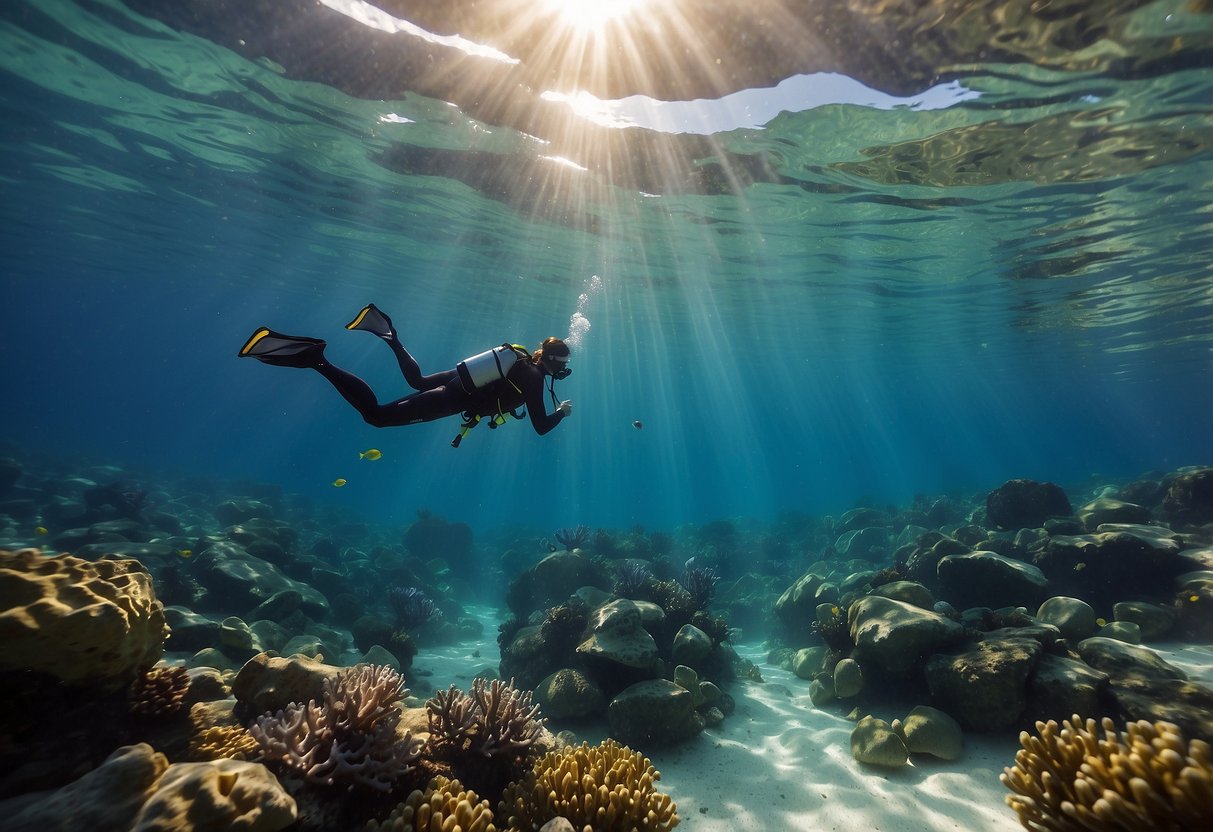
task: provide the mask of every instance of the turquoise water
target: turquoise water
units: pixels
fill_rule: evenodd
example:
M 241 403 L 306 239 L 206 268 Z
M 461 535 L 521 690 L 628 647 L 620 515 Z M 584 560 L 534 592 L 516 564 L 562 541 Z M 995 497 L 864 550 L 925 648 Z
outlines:
M 426 508 L 481 530 L 504 523 L 670 527 L 728 517 L 772 518 L 785 509 L 828 514 L 857 504 L 907 503 L 915 493 L 982 493 L 1015 476 L 1082 484 L 1213 459 L 1213 281 L 1210 273 L 1213 106 L 1210 15 L 1180 2 L 1118 6 L 1105 31 L 992 62 L 960 61 L 882 89 L 869 78 L 863 101 L 806 68 L 793 85 L 675 111 L 631 99 L 631 127 L 605 127 L 532 90 L 505 88 L 490 74 L 412 75 L 383 69 L 392 43 L 347 20 L 330 42 L 258 48 L 269 6 L 233 7 L 215 21 L 196 3 L 191 25 L 142 16 L 158 4 L 92 0 L 11 0 L 0 9 L 0 159 L 4 391 L 0 436 L 25 457 L 78 458 L 275 484 L 392 524 Z M 235 353 L 256 325 L 328 339 L 331 360 L 367 378 L 386 401 L 407 392 L 384 345 L 342 327 L 369 300 L 391 313 L 425 371 L 437 371 L 499 342 L 573 336 L 573 376 L 556 387 L 576 407 L 572 418 L 541 439 L 525 423 L 475 431 L 454 451 L 455 420 L 379 431 L 364 424 L 316 374 L 238 360 Z M 323 67 L 292 64 L 301 54 L 333 58 Z M 363 67 L 358 78 L 334 75 L 343 65 Z M 359 462 L 358 452 L 375 447 L 384 458 Z

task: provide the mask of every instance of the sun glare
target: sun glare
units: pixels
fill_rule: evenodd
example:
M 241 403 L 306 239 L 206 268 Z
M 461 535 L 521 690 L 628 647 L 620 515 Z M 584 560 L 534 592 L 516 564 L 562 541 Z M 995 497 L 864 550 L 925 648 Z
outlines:
M 599 31 L 609 23 L 620 19 L 640 7 L 647 0 L 547 0 L 547 5 L 555 11 L 564 22 L 576 29 L 585 33 L 591 33 Z

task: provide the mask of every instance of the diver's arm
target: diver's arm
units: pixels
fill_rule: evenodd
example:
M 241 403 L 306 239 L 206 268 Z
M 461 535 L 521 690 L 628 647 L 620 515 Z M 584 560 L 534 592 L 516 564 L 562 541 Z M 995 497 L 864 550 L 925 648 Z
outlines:
M 571 410 L 571 403 L 562 402 L 562 407 L 552 414 L 547 414 L 544 396 L 543 375 L 538 375 L 528 380 L 526 400 L 526 405 L 534 430 L 541 436 L 549 432 L 561 422 Z

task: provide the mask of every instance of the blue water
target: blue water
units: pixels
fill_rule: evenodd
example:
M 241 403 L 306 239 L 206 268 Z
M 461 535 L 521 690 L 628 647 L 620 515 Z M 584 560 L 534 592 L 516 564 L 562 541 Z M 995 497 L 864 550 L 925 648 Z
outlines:
M 573 116 L 536 118 L 535 131 L 411 89 L 366 97 L 142 16 L 115 0 L 9 2 L 0 11 L 0 226 L 3 392 L 0 433 L 7 451 L 34 460 L 86 458 L 130 467 L 270 482 L 385 523 L 406 522 L 421 508 L 485 529 L 506 523 L 669 527 L 727 517 L 771 518 L 788 508 L 817 514 L 931 494 L 984 492 L 1015 476 L 1080 485 L 1213 460 L 1213 285 L 1209 187 L 1213 179 L 1213 75 L 1206 64 L 1210 18 L 1175 3 L 1149 5 L 1141 20 L 1179 14 L 1190 58 L 1140 73 L 979 63 L 950 71 L 960 95 L 932 106 L 780 102 L 769 122 L 709 134 L 601 127 Z M 328 339 L 331 360 L 367 378 L 385 401 L 408 392 L 381 342 L 342 327 L 370 300 L 389 312 L 425 371 L 436 371 L 504 340 L 534 344 L 588 322 L 575 343 L 572 377 L 556 386 L 575 414 L 544 438 L 522 423 L 475 431 L 455 450 L 456 420 L 386 430 L 367 427 L 318 375 L 235 358 L 256 325 Z M 373 464 L 357 457 L 372 446 L 384 454 Z

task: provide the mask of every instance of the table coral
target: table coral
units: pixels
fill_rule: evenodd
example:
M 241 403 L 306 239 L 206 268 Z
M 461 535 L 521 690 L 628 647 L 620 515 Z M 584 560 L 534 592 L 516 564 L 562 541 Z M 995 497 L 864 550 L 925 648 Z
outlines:
M 306 705 L 294 703 L 274 714 L 266 713 L 249 730 L 261 748 L 266 759 L 275 760 L 302 773 L 309 782 L 327 785 L 343 784 L 365 787 L 380 791 L 390 791 L 397 779 L 410 771 L 419 757 L 420 741 L 407 732 L 398 739 L 396 730 L 401 714 L 398 703 L 408 695 L 401 676 L 389 667 L 364 665 L 343 672 L 324 682 L 322 704 L 310 699 Z
M 1000 779 L 1014 794 L 1005 798 L 1026 829 L 1065 832 L 1072 830 L 1207 830 L 1213 822 L 1213 761 L 1208 744 L 1200 740 L 1187 741 L 1177 727 L 1171 723 L 1139 721 L 1127 724 L 1125 732 L 1117 732 L 1111 718 L 1102 719 L 1103 737 L 1098 734 L 1095 719 L 1082 720 L 1076 715 L 1059 725 L 1054 721 L 1036 723 L 1038 737 L 1022 731 L 1015 766 L 1005 769 Z
M 679 823 L 675 805 L 668 795 L 657 792 L 653 785 L 661 776 L 644 756 L 609 739 L 597 746 L 582 745 L 548 753 L 538 760 L 525 778 L 507 787 L 498 811 L 498 818 L 508 819 L 508 828 L 524 830 L 537 829 L 552 818 L 565 817 L 578 830 L 585 832 L 630 832 L 634 830 L 670 830 Z
M 460 781 L 437 776 L 430 783 L 425 791 L 415 790 L 382 821 L 369 821 L 364 832 L 423 832 L 453 829 L 463 832 L 497 832 L 493 822 L 493 813 L 487 800 L 479 800 L 475 792 L 464 789 Z
M 67 555 L 47 557 L 35 548 L 16 551 L 0 550 L 0 644 L 0 669 L 32 670 L 46 673 L 71 684 L 92 684 L 103 690 L 114 690 L 126 685 L 160 658 L 168 631 L 162 604 L 156 599 L 151 576 L 137 560 L 104 560 L 92 562 Z

